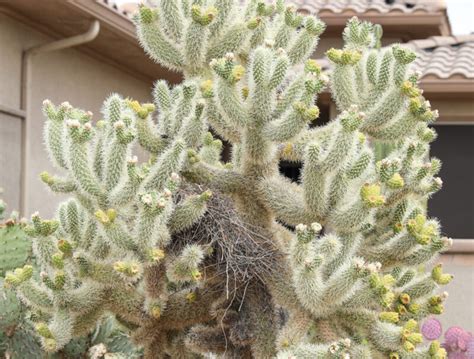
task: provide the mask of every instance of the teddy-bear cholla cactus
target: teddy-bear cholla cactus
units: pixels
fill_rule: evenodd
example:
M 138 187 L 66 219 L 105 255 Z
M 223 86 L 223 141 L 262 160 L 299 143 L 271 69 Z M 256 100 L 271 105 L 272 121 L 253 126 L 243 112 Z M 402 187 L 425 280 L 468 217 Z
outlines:
M 27 309 L 18 299 L 11 284 L 21 272 L 28 271 L 35 266 L 34 260 L 31 256 L 32 243 L 27 237 L 24 231 L 26 220 L 19 220 L 17 212 L 12 212 L 8 219 L 0 225 L 0 264 L 0 356 L 15 359 L 25 358 L 38 359 L 45 357 L 39 339 L 34 333 L 34 326 L 30 319 L 35 319 L 28 314 Z M 94 344 L 101 344 L 109 356 L 113 354 L 118 357 L 123 354 L 130 358 L 139 357 L 139 351 L 131 345 L 129 339 L 110 317 L 102 325 L 98 325 L 92 336 L 76 338 L 70 342 L 58 353 L 51 356 L 51 358 L 83 356 Z M 11 273 L 16 267 L 23 267 L 15 272 Z M 5 284 L 4 277 L 6 271 L 8 274 Z
M 417 321 L 430 313 L 440 314 L 445 295 L 433 295 L 434 290 L 451 279 L 438 265 L 430 272 L 419 271 L 420 265 L 430 262 L 451 241 L 441 237 L 438 222 L 427 218 L 422 202 L 441 187 L 439 159 L 426 160 L 429 144 L 437 135 L 426 126 L 437 117 L 417 86 L 418 76 L 407 71 L 416 55 L 398 45 L 379 50 L 381 28 L 352 18 L 344 31 L 345 48 L 326 52 L 334 67 L 330 80 L 311 57 L 325 24 L 311 15 L 303 16 L 279 0 L 274 6 L 261 1 L 216 0 L 211 2 L 159 0 L 156 8 L 141 7 L 135 19 L 141 44 L 154 60 L 185 75 L 185 82 L 171 90 L 163 81 L 157 82 L 154 93 L 159 123 L 153 121 L 154 106 L 111 96 L 104 105 L 105 120 L 92 127 L 89 114 L 72 108 L 67 103 L 56 107 L 46 101 L 44 110 L 48 118 L 46 139 L 53 161 L 69 173 L 65 179 L 42 174 L 43 181 L 56 191 L 74 193 L 75 198 L 59 208 L 59 223 L 33 216 L 34 249 L 43 266 L 42 284 L 32 281 L 26 268 L 10 278 L 24 299 L 43 316 L 38 328 L 47 349 L 55 350 L 96 322 L 104 311 L 110 311 L 129 324 L 148 358 L 211 352 L 235 357 L 362 358 L 440 358 L 445 354 L 437 343 L 423 348 Z M 276 253 L 273 268 L 235 293 L 237 298 L 219 318 L 217 327 L 205 324 L 216 319 L 216 309 L 226 296 L 218 277 L 202 276 L 199 266 L 207 250 L 191 244 L 169 258 L 165 251 L 171 235 L 199 220 L 204 211 L 208 192 L 174 203 L 172 197 L 178 186 L 174 172 L 189 180 L 229 195 L 244 221 L 259 227 L 272 239 Z M 341 114 L 326 126 L 310 128 L 309 123 L 318 117 L 317 96 L 328 84 Z M 301 180 L 294 184 L 278 173 L 280 159 L 303 163 Z M 148 165 L 126 160 L 135 140 L 153 155 Z M 372 139 L 397 144 L 388 157 L 375 164 Z M 220 163 L 222 143 L 204 130 L 206 126 L 231 144 L 231 162 Z M 276 320 L 276 311 L 284 312 L 283 321 Z M 198 288 L 212 288 L 199 293 Z
M 435 257 L 451 241 L 440 237 L 439 223 L 427 218 L 422 202 L 441 187 L 442 181 L 435 177 L 441 167 L 438 159 L 426 162 L 427 150 L 437 134 L 426 126 L 437 117 L 417 86 L 419 75 L 409 73 L 409 64 L 416 58 L 414 53 L 398 45 L 379 50 L 381 28 L 352 18 L 344 31 L 344 49 L 330 49 L 326 54 L 333 64 L 330 89 L 341 114 L 326 126 L 309 129 L 308 123 L 319 115 L 314 102 L 328 81 L 314 60 L 306 61 L 313 51 L 325 26 L 313 16 L 301 16 L 278 0 L 275 6 L 252 0 L 241 9 L 231 1 L 216 1 L 213 9 L 194 4 L 190 16 L 186 3 L 177 3 L 170 14 L 170 1 L 160 1 L 156 9 L 142 8 L 137 18 L 139 38 L 152 58 L 174 70 L 182 71 L 188 80 L 199 75 L 202 95 L 206 99 L 205 116 L 210 127 L 232 145 L 231 169 L 212 165 L 190 151 L 185 175 L 188 179 L 207 184 L 229 194 L 245 219 L 267 229 L 286 257 L 273 275 L 264 280 L 275 304 L 286 308 L 289 316 L 282 329 L 263 335 L 254 334 L 253 354 L 258 357 L 272 356 L 280 349 L 280 356 L 319 357 L 351 353 L 356 357 L 368 357 L 383 353 L 395 357 L 442 356 L 442 350 L 414 349 L 421 342 L 416 321 L 430 313 L 441 313 L 444 296 L 431 296 L 437 285 L 447 283 L 451 279 L 437 265 L 431 274 L 420 273 L 417 268 Z M 279 160 L 303 162 L 301 183 L 291 183 L 278 174 Z M 172 29 L 180 27 L 190 32 L 199 27 L 200 50 L 190 58 L 189 33 L 171 38 Z M 372 143 L 376 140 L 398 145 L 387 158 L 375 163 Z M 196 26 L 194 13 L 207 12 L 217 18 L 209 24 Z M 294 234 L 279 225 L 277 220 L 296 227 Z M 314 326 L 316 337 L 311 339 L 307 335 Z M 325 235 L 319 235 L 321 224 L 325 229 Z M 261 313 L 259 320 L 271 320 Z M 175 51 L 163 51 L 171 45 Z
M 42 220 L 36 212 L 32 217 L 32 223 L 23 229 L 33 238 L 33 250 L 41 268 L 40 283 L 32 278 L 32 267 L 26 266 L 7 274 L 6 284 L 17 288 L 21 298 L 32 308 L 44 348 L 50 351 L 59 350 L 73 338 L 90 330 L 104 313 L 110 311 L 131 325 L 141 325 L 158 320 L 167 305 L 179 307 L 169 321 L 187 322 L 178 311 L 185 308 L 190 292 L 182 283 L 199 281 L 201 277 L 198 267 L 203 257 L 203 248 L 196 245 L 186 247 L 173 258 L 166 258 L 165 248 L 173 231 L 179 231 L 191 225 L 204 213 L 207 201 L 212 194 L 209 190 L 186 198 L 175 205 L 173 196 L 179 185 L 179 172 L 183 164 L 186 146 L 197 146 L 204 138 L 202 116 L 203 104 L 196 101 L 196 89 L 193 84 L 180 86 L 170 94 L 164 83 L 157 83 L 157 102 L 164 117 L 183 120 L 180 126 L 164 128 L 162 139 L 147 129 L 150 114 L 154 111 L 154 105 L 142 104 L 113 95 L 104 103 L 104 119 L 92 125 L 92 113 L 72 108 L 67 102 L 55 107 L 50 101 L 44 101 L 44 112 L 48 120 L 45 129 L 45 138 L 50 156 L 55 164 L 68 174 L 62 179 L 43 172 L 40 177 L 53 191 L 74 194 L 74 198 L 64 203 L 59 207 L 57 220 Z M 136 158 L 131 156 L 131 149 L 135 138 L 153 154 L 149 162 L 139 165 Z M 169 294 L 165 272 L 179 290 Z

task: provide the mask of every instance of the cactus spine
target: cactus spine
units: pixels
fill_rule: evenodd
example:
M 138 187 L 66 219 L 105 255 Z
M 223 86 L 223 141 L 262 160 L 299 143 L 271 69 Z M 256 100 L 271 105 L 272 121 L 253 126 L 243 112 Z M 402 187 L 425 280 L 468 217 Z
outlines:
M 184 75 L 184 83 L 170 89 L 163 80 L 155 83 L 155 104 L 143 104 L 112 94 L 104 104 L 103 119 L 92 125 L 91 114 L 64 103 L 58 106 L 45 102 L 47 146 L 54 163 L 69 173 L 62 179 L 43 173 L 42 180 L 54 191 L 71 193 L 73 198 L 59 207 L 57 220 L 47 221 L 35 214 L 28 229 L 42 267 L 41 282 L 35 281 L 27 268 L 11 274 L 9 281 L 26 303 L 46 317 L 38 332 L 47 351 L 60 350 L 71 338 L 87 331 L 108 311 L 129 327 L 137 344 L 145 347 L 145 358 L 197 356 L 209 352 L 228 357 L 283 358 L 445 358 L 444 350 L 434 345 L 423 347 L 417 322 L 431 313 L 441 314 L 444 297 L 435 295 L 435 290 L 452 279 L 438 266 L 430 273 L 417 270 L 449 245 L 451 240 L 441 237 L 439 222 L 428 217 L 420 203 L 441 188 L 439 159 L 426 160 L 429 144 L 437 135 L 427 126 L 438 117 L 417 86 L 419 76 L 408 69 L 416 54 L 398 45 L 380 49 L 381 27 L 352 18 L 343 32 L 344 47 L 326 52 L 334 67 L 329 78 L 310 57 L 326 25 L 312 15 L 302 15 L 279 0 L 273 6 L 262 1 L 157 1 L 154 8 L 142 6 L 135 18 L 139 39 L 146 52 L 157 62 Z M 201 225 L 210 196 L 206 188 L 231 199 L 239 217 L 271 241 L 272 263 L 255 279 L 237 287 L 230 299 L 226 277 L 212 270 L 213 248 L 205 238 L 195 238 L 193 243 L 180 243 L 176 238 L 181 231 Z M 328 84 L 340 113 L 330 124 L 312 129 L 309 125 L 320 113 L 314 102 Z M 277 171 L 280 160 L 299 162 L 303 167 L 301 181 L 292 184 Z M 397 144 L 385 159 L 375 161 L 373 141 Z M 151 154 L 150 160 L 139 164 L 130 152 L 137 142 Z M 214 134 L 231 143 L 231 161 L 221 162 L 222 143 Z M 195 183 L 202 189 L 193 194 L 179 192 L 186 183 Z M 263 246 L 262 237 L 255 235 L 251 245 Z

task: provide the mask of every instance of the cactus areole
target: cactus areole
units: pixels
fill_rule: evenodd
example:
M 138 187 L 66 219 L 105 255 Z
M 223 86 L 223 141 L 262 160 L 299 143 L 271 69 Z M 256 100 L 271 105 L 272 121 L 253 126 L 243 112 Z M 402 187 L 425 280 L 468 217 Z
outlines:
M 428 159 L 429 145 L 437 135 L 428 125 L 438 117 L 418 87 L 419 75 L 409 70 L 416 54 L 400 45 L 380 48 L 382 27 L 351 18 L 343 32 L 344 47 L 326 51 L 333 68 L 328 76 L 311 56 L 326 25 L 313 15 L 302 15 L 281 0 L 273 4 L 262 1 L 211 0 L 207 1 L 157 0 L 154 7 L 141 6 L 134 19 L 141 45 L 154 61 L 185 76 L 182 83 L 173 87 L 159 79 L 153 89 L 154 103 L 140 103 L 113 93 L 104 103 L 101 119 L 66 102 L 57 105 L 44 101 L 46 147 L 53 163 L 67 175 L 60 177 L 43 172 L 40 179 L 55 192 L 69 193 L 72 198 L 60 205 L 55 220 L 44 220 L 36 213 L 25 230 L 33 240 L 34 253 L 42 268 L 38 277 L 25 267 L 9 273 L 5 280 L 42 321 L 37 331 L 46 351 L 58 351 L 74 337 L 89 332 L 106 313 L 114 314 L 148 358 L 198 358 L 212 353 L 223 358 L 443 358 L 447 355 L 437 342 L 423 343 L 418 323 L 425 317 L 442 313 L 445 296 L 437 289 L 453 278 L 440 267 L 427 265 L 453 241 L 441 236 L 439 222 L 426 216 L 425 200 L 441 188 L 439 159 Z M 324 126 L 310 127 L 320 113 L 315 101 L 326 87 L 331 93 L 340 114 Z M 281 160 L 302 163 L 302 176 L 296 183 L 280 175 L 278 165 Z M 373 141 L 389 142 L 395 149 L 381 161 L 374 160 Z M 150 155 L 139 162 L 132 152 L 139 145 Z M 222 162 L 223 139 L 230 145 L 231 159 Z

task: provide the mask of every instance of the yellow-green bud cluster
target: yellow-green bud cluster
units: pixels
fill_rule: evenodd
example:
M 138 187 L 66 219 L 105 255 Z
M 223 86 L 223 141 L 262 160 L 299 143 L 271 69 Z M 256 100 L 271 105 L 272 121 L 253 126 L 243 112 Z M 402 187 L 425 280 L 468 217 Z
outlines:
M 380 185 L 376 184 L 366 184 L 361 188 L 360 193 L 361 197 L 364 203 L 365 204 L 370 207 L 377 207 L 382 206 L 385 202 L 385 198 L 381 193 L 381 189 Z
M 337 64 L 344 65 L 354 65 L 359 62 L 361 58 L 361 54 L 359 51 L 355 50 L 343 50 L 332 48 L 326 52 L 326 56 L 333 62 Z
M 30 265 L 25 265 L 24 267 L 15 269 L 13 272 L 7 272 L 5 276 L 4 285 L 8 287 L 16 287 L 23 283 L 27 281 L 32 277 L 33 273 L 33 267 Z
M 213 21 L 216 16 L 218 12 L 218 10 L 214 7 L 210 7 L 204 10 L 204 12 L 200 5 L 193 5 L 191 9 L 192 19 L 196 22 L 203 26 L 207 26 L 208 25 Z

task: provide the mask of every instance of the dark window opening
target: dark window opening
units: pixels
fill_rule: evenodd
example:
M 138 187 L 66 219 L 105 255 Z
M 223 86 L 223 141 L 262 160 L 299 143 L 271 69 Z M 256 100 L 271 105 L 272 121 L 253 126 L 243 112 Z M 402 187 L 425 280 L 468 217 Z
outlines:
M 299 180 L 301 172 L 301 167 L 302 167 L 301 163 L 297 163 L 284 161 L 280 161 L 279 168 L 281 174 L 286 177 L 290 179 L 294 182 L 296 182 Z
M 441 222 L 443 234 L 453 238 L 474 238 L 474 126 L 462 126 L 444 125 L 435 127 L 439 137 L 432 144 L 430 155 L 441 159 L 443 165 L 439 175 L 443 181 L 443 188 L 430 199 L 429 204 L 429 212 L 430 216 L 438 218 Z
M 438 218 L 441 222 L 443 235 L 455 238 L 474 238 L 474 126 L 437 126 L 438 138 L 431 146 L 431 156 L 440 158 L 443 163 L 442 169 L 439 175 L 443 181 L 443 188 L 429 200 L 429 215 Z M 301 174 L 301 164 L 282 161 L 280 165 L 280 173 L 295 182 L 299 181 Z
M 330 103 L 318 102 L 317 105 L 319 109 L 320 113 L 318 118 L 315 120 L 311 122 L 310 127 L 317 127 L 326 125 L 330 120 Z

